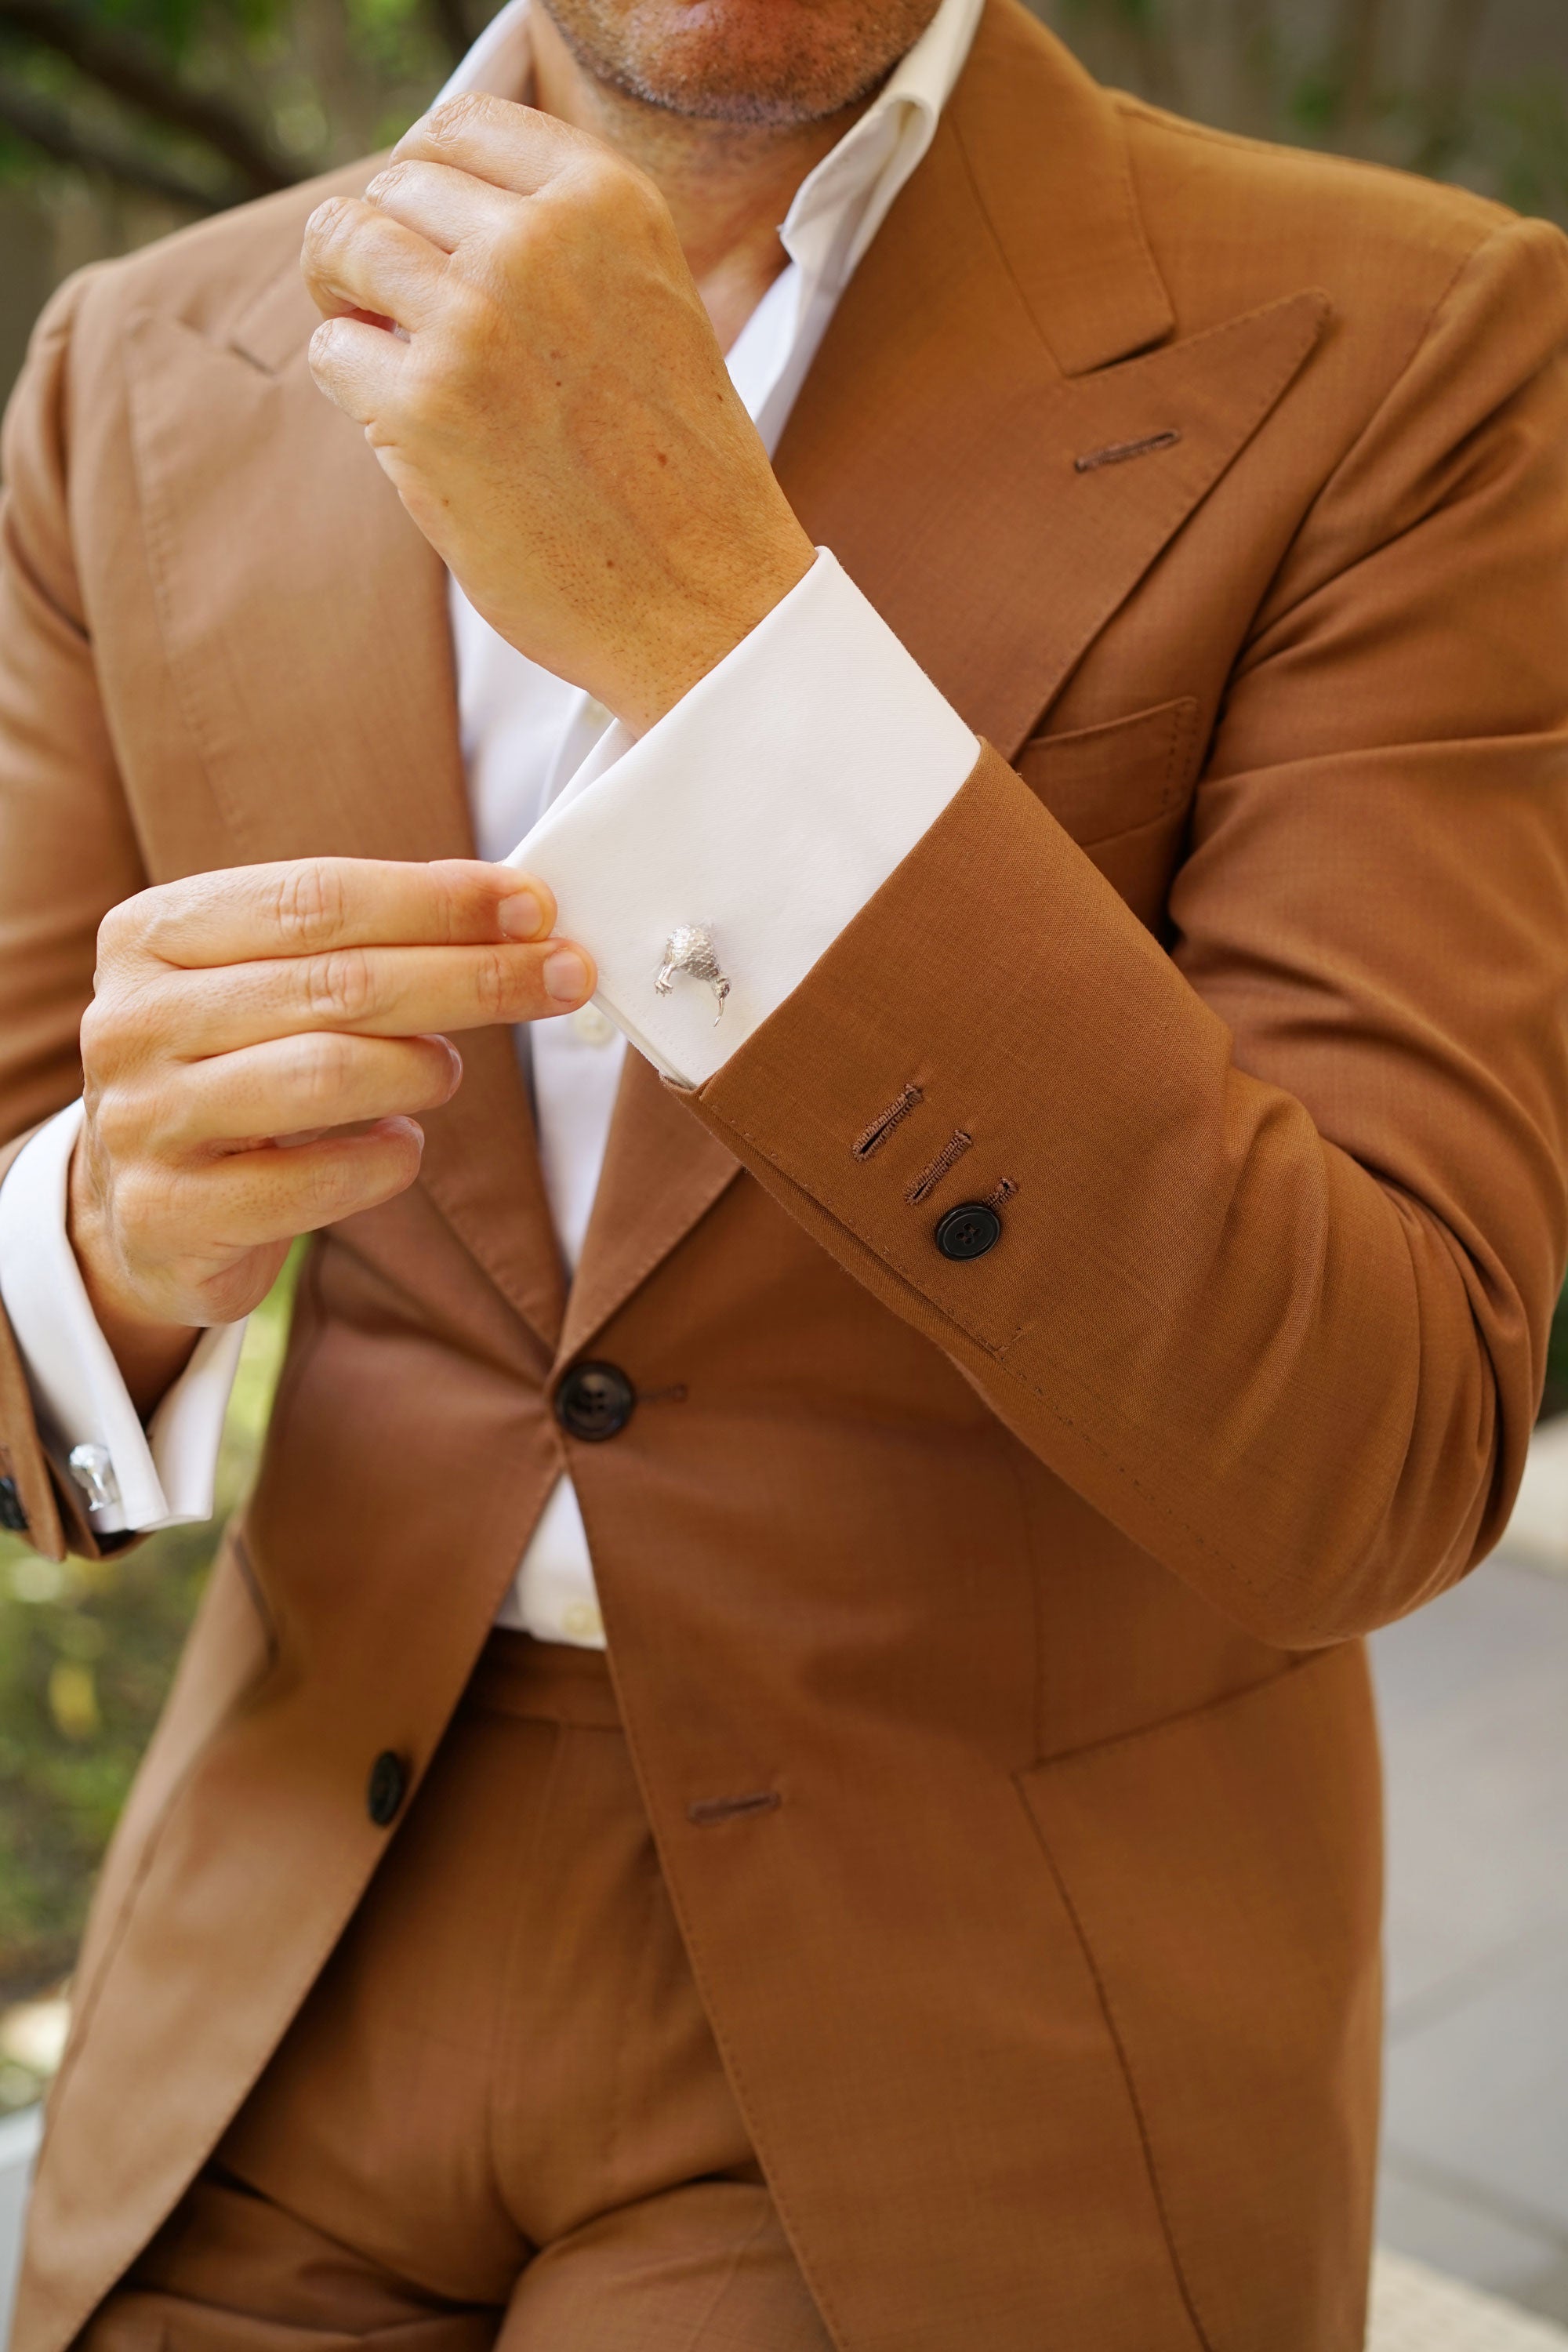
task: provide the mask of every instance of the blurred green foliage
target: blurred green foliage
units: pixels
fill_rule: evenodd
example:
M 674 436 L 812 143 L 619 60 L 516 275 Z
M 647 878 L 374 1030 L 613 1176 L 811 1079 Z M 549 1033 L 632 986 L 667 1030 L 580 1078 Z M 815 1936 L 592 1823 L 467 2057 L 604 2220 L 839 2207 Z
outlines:
M 492 7 L 489 1 L 461 0 L 0 0 L 0 182 L 46 189 L 61 175 L 108 181 L 191 215 L 261 194 L 394 141 L 437 89 Z
M 1550 1338 L 1545 1388 L 1542 1409 L 1542 1418 L 1568 1412 L 1568 1286 L 1565 1286 L 1559 1302 Z
M 251 1320 L 229 1412 L 218 1475 L 216 1518 L 209 1524 L 165 1529 L 139 1547 L 100 1562 L 50 1563 L 14 1538 L 0 1536 L 0 2006 L 47 1988 L 70 1969 L 94 1873 L 155 1719 L 202 1589 L 221 1525 L 249 1481 L 263 1435 L 286 1338 L 299 1251 L 270 1297 Z

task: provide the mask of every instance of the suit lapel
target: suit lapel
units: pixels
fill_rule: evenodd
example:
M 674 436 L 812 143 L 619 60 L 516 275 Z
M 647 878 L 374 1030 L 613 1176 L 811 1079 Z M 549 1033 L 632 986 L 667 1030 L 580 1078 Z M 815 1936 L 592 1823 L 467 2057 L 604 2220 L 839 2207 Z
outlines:
M 929 156 L 900 197 L 837 312 L 779 449 L 778 471 L 808 530 L 834 551 L 968 721 L 1010 756 L 1088 648 L 1267 415 L 1313 348 L 1325 306 L 1310 292 L 1182 341 L 1138 218 L 1114 106 L 1014 0 L 993 0 Z M 399 858 L 471 855 L 442 572 L 354 430 L 315 393 L 302 358 L 313 313 L 290 271 L 267 289 L 222 349 L 171 320 L 142 320 L 132 340 L 133 430 L 165 639 L 184 711 L 242 856 L 252 861 L 323 852 Z M 637 1058 L 629 1057 L 569 1314 L 528 1108 L 507 1036 L 479 1032 L 464 1039 L 466 1081 L 451 1106 L 430 1119 L 422 1183 L 469 1251 L 549 1346 L 577 1351 L 714 1203 L 737 1166 Z
M 1184 341 L 1171 342 L 1174 318 L 1135 210 L 1119 120 L 1107 97 L 1013 0 L 993 0 L 929 156 L 901 194 L 837 310 L 782 441 L 776 469 L 808 531 L 834 552 L 973 729 L 1012 756 L 1079 658 L 1278 401 L 1318 339 L 1325 306 L 1310 292 Z M 629 1056 L 561 1347 L 576 1352 L 708 1211 L 737 1167 L 634 1055 Z M 1100 454 L 1156 443 L 1136 458 Z
M 779 449 L 778 471 L 808 531 L 834 552 L 969 723 L 1010 758 L 1098 635 L 1274 406 L 1318 340 L 1326 305 L 1310 291 L 1183 341 L 1169 341 L 1173 317 L 1133 208 L 1119 120 L 1108 98 L 1012 0 L 994 0 L 930 153 L 894 208 L 835 317 Z
M 322 854 L 416 860 L 475 855 L 460 760 L 444 573 L 353 426 L 319 395 L 303 362 L 312 312 L 292 271 L 266 292 L 226 349 L 169 319 L 138 320 L 128 357 L 137 470 L 156 581 L 160 625 L 182 711 L 242 859 L 248 863 Z M 428 1118 L 422 1183 L 464 1244 L 548 1346 L 560 1329 L 565 1287 L 538 1164 L 531 1116 L 506 1033 L 479 1032 L 464 1036 L 465 1081 L 452 1103 Z
M 563 1360 L 582 1351 L 595 1334 L 698 1223 L 739 1171 L 739 1162 L 691 1115 L 638 1053 L 627 1052 L 592 1216 L 571 1290 L 558 1353 Z

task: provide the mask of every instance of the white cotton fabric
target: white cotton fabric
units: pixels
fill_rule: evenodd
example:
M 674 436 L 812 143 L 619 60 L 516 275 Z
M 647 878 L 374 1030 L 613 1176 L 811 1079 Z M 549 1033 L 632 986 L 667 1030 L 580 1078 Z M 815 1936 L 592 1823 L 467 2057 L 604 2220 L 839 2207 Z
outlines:
M 782 1003 L 951 800 L 978 759 L 979 742 L 830 555 L 821 550 L 812 569 L 735 650 L 639 741 L 617 723 L 512 855 L 511 863 L 546 881 L 557 898 L 559 929 L 587 945 L 598 966 L 597 1003 L 637 1049 L 667 1075 L 694 1087 L 711 1076 Z M 731 990 L 720 1013 L 712 988 L 682 974 L 662 996 L 654 982 L 674 928 L 706 924 Z
M 226 1406 L 244 1338 L 244 1322 L 208 1330 L 200 1338 L 185 1372 L 166 1395 L 145 1432 L 90 1307 L 67 1232 L 68 1169 L 84 1108 L 79 1100 L 45 1126 L 18 1156 L 0 1190 L 0 1293 L 26 1363 L 44 1433 L 62 1465 L 76 1444 L 93 1442 L 107 1448 L 120 1496 L 119 1508 L 96 1514 L 93 1525 L 106 1533 L 201 1521 L 212 1516 L 216 1469 Z

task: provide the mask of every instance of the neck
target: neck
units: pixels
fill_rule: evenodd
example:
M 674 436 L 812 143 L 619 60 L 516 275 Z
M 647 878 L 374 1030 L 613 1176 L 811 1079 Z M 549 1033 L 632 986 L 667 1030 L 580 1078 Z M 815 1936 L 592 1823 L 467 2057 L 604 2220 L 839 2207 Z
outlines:
M 655 181 L 668 205 L 689 265 L 722 349 L 727 350 L 787 259 L 777 231 L 801 183 L 865 110 L 866 98 L 828 118 L 800 124 L 740 126 L 682 116 L 637 100 L 598 80 L 574 56 L 544 7 L 531 12 L 535 103 L 545 111 L 617 147 Z

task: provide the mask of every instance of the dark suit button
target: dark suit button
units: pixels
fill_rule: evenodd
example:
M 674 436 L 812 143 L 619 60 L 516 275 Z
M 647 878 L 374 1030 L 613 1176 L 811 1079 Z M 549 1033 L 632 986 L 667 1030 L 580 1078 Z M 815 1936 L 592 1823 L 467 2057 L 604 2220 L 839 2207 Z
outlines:
M 0 1528 L 16 1534 L 26 1534 L 28 1530 L 28 1523 L 15 1480 L 9 1476 L 0 1476 Z
M 372 1822 L 379 1828 L 388 1828 L 401 1810 L 407 1791 L 408 1769 L 403 1759 L 394 1751 L 388 1750 L 378 1754 L 372 1768 L 367 1789 L 367 1810 Z
M 990 1250 L 1002 1235 L 1002 1221 L 994 1209 L 985 1202 L 968 1202 L 948 1211 L 935 1227 L 936 1244 L 943 1255 L 952 1260 L 969 1260 L 982 1255 Z
M 627 1376 L 613 1364 L 585 1361 L 567 1372 L 555 1393 L 554 1409 L 559 1422 L 570 1435 L 595 1444 L 616 1436 L 626 1426 L 637 1405 L 637 1393 Z

